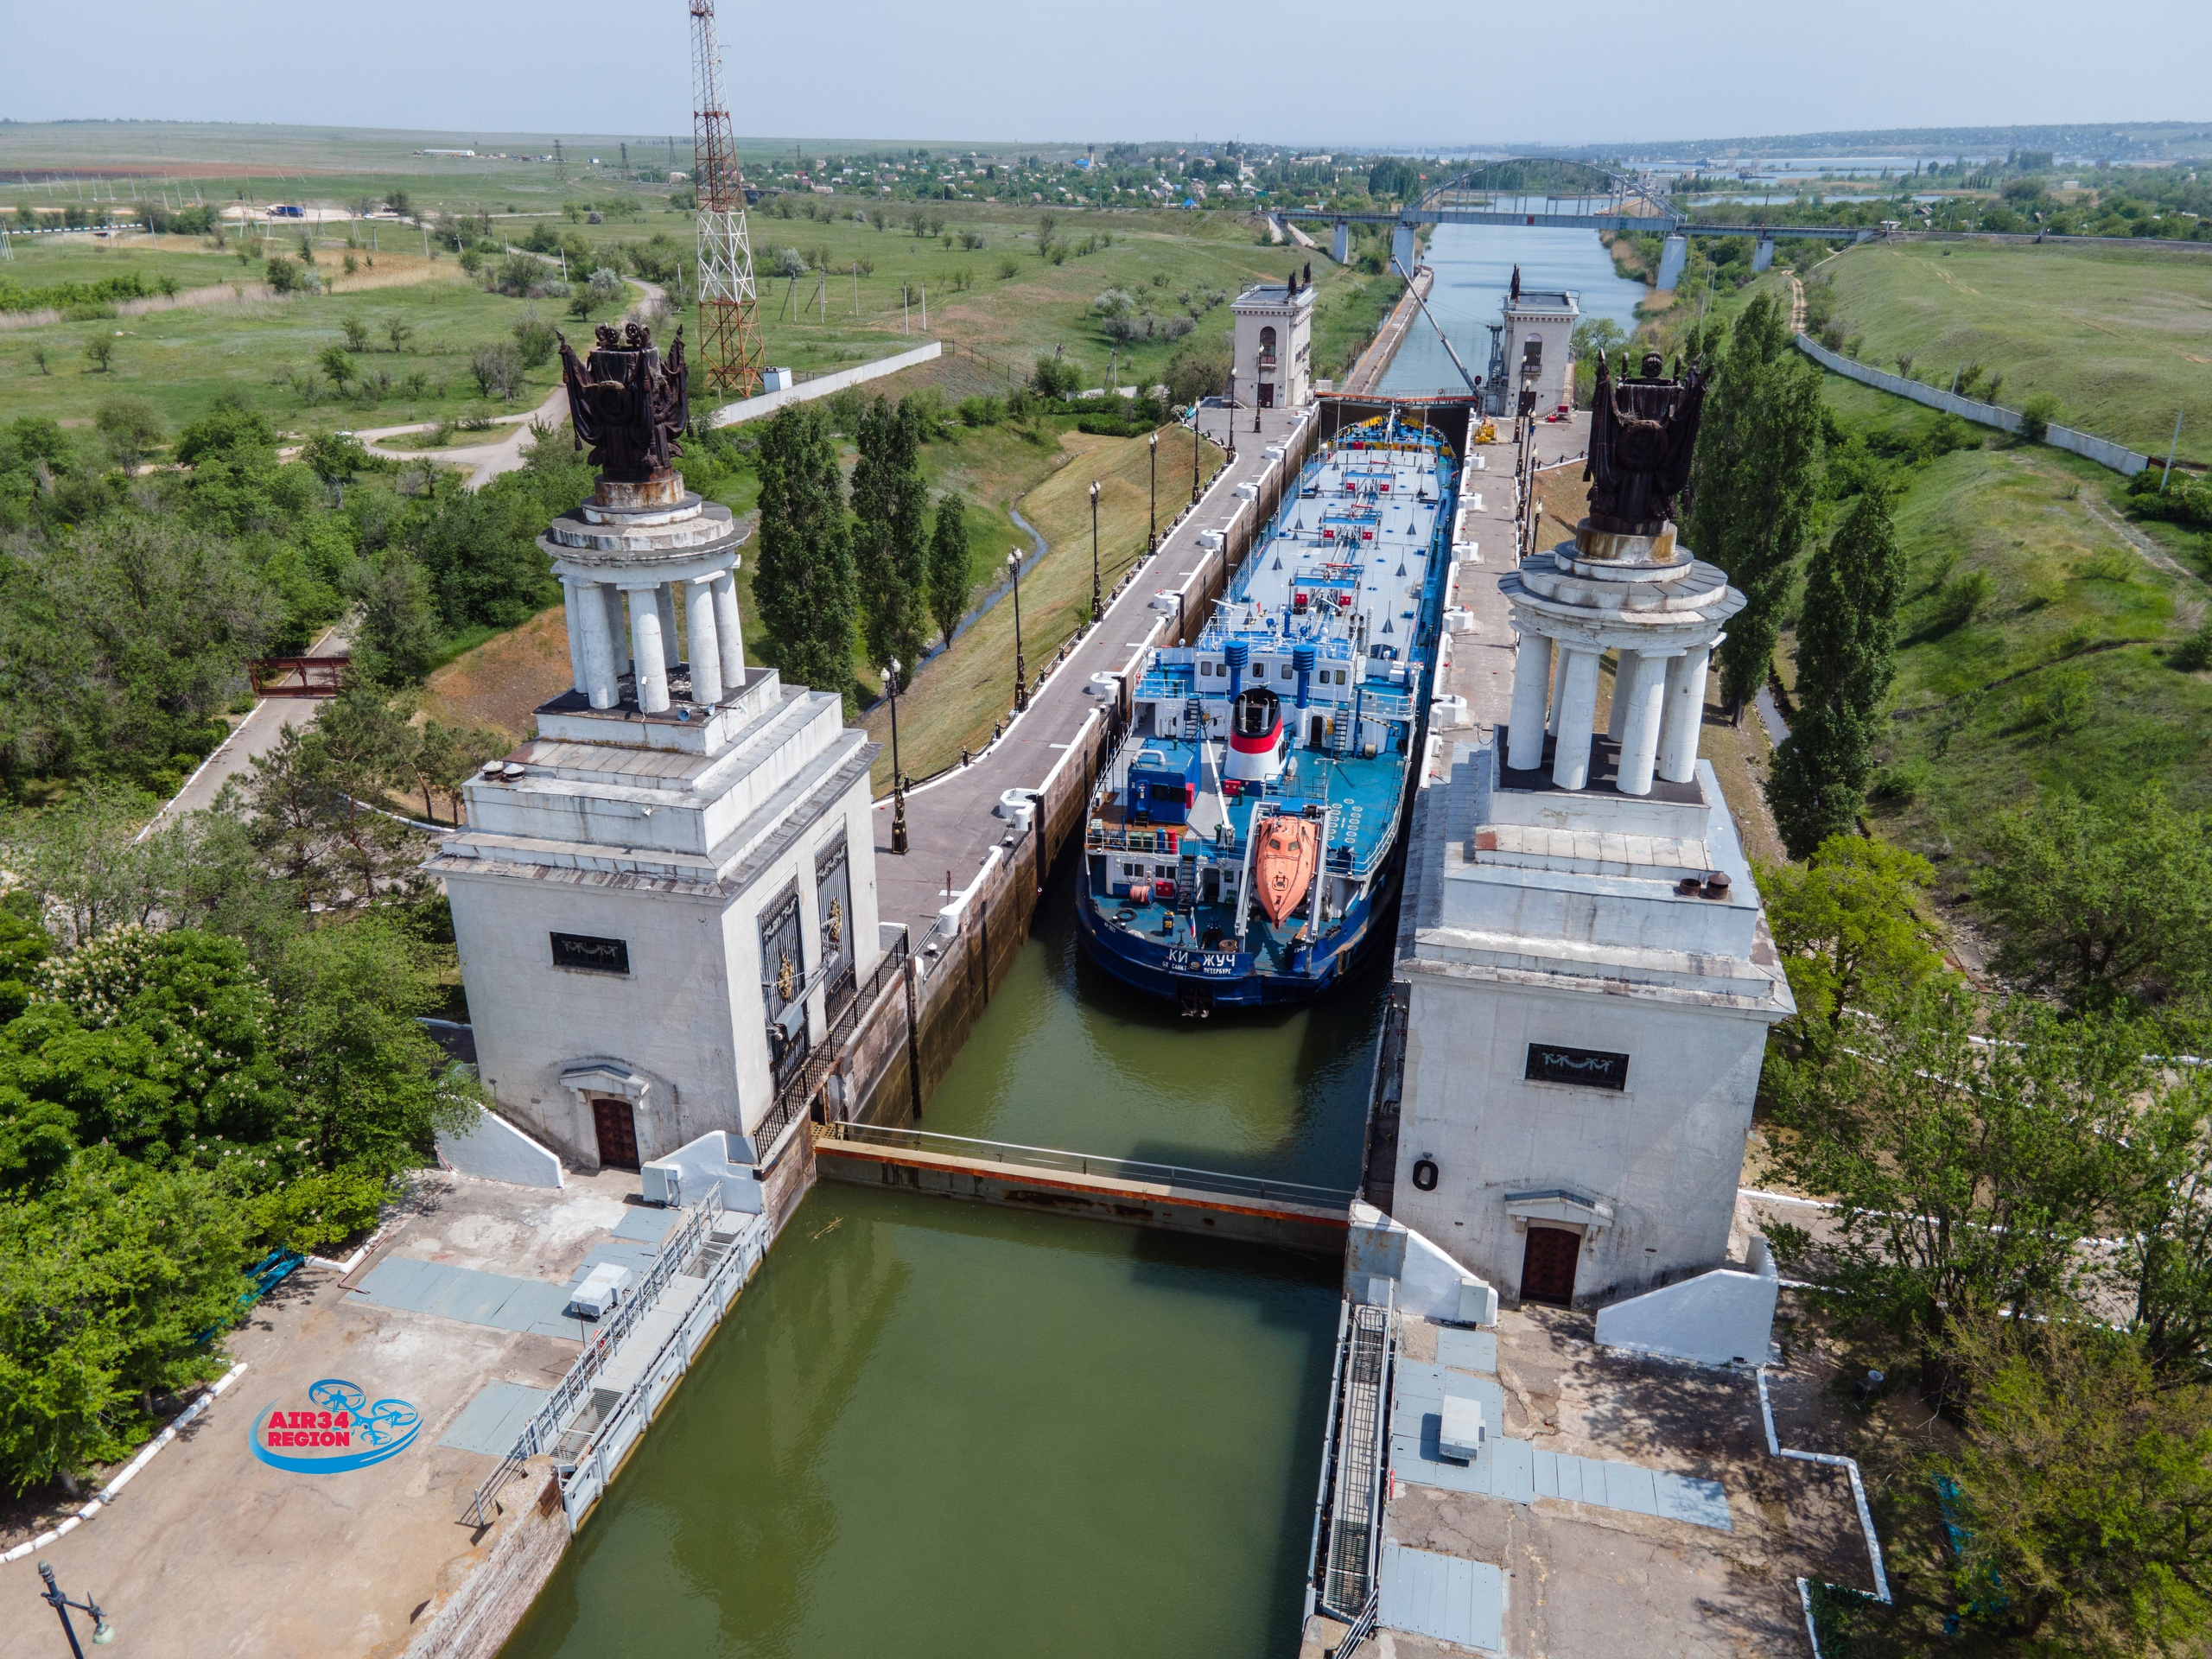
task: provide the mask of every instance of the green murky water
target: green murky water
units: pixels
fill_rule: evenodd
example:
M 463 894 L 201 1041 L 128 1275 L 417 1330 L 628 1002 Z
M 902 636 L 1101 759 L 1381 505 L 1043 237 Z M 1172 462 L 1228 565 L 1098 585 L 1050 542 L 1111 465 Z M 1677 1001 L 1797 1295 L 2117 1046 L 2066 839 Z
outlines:
M 811 1194 L 505 1651 L 509 1659 L 610 1659 L 613 1656 L 992 1656 L 1276 1655 L 1294 1648 L 1337 1313 L 1336 1264 L 1273 1251 L 864 1188 L 825 1185 Z M 1065 878 L 1052 883 L 1019 965 L 928 1109 L 929 1129 L 1351 1185 L 1357 1177 L 1363 1096 L 1384 981 L 1375 975 L 1315 1011 L 1193 1026 L 1122 990 L 1078 958 Z

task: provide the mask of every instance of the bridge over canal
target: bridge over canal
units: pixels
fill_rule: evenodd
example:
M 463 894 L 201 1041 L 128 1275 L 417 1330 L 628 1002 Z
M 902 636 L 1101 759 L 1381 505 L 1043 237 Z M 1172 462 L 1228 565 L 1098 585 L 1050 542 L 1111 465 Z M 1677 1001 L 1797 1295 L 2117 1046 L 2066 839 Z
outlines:
M 1340 264 L 1348 257 L 1352 224 L 1391 225 L 1394 259 L 1408 270 L 1414 264 L 1414 237 L 1418 227 L 1440 224 L 1560 228 L 1655 235 L 1669 241 L 1657 286 L 1669 289 L 1686 258 L 1687 237 L 1752 237 L 1759 239 L 1754 269 L 1767 268 L 1777 238 L 1872 238 L 1877 232 L 1815 226 L 1775 226 L 1694 222 L 1644 179 L 1599 165 L 1555 157 L 1513 157 L 1481 164 L 1434 185 L 1419 198 L 1395 212 L 1359 213 L 1319 208 L 1276 209 L 1279 219 L 1332 225 L 1332 257 Z
M 814 1130 L 817 1173 L 823 1180 L 899 1187 L 937 1195 L 1164 1230 L 1287 1247 L 1334 1257 L 1343 1252 L 1352 1190 L 855 1122 L 830 1122 Z

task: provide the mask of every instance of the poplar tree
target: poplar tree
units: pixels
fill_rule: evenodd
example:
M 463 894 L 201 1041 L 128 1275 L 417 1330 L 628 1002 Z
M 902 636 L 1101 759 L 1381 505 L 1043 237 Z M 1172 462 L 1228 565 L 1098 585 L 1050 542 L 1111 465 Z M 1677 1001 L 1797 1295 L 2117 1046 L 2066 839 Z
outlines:
M 879 396 L 856 425 L 858 456 L 851 484 L 855 519 L 854 558 L 869 660 L 882 670 L 894 658 L 911 664 L 919 658 L 926 639 L 927 484 L 919 467 L 919 420 L 904 401 L 895 410 Z
M 1782 610 L 1813 510 L 1820 429 L 1819 372 L 1794 352 L 1786 311 L 1773 295 L 1762 292 L 1751 302 L 1734 327 L 1707 396 L 1692 470 L 1692 503 L 1686 538 L 1696 556 L 1720 568 L 1747 599 L 1747 607 L 1731 621 L 1719 652 L 1723 696 L 1733 708 L 1755 695 L 1765 677 L 1781 626 Z
M 950 492 L 938 502 L 928 557 L 927 580 L 929 608 L 948 647 L 954 632 L 966 613 L 972 582 L 972 564 L 964 499 L 958 492 Z
M 1872 749 L 1880 730 L 1884 706 L 1894 673 L 1896 615 L 1904 582 L 1902 562 L 1884 493 L 1877 487 L 1862 493 L 1842 524 L 1811 561 L 1797 625 L 1797 703 L 1789 736 L 1778 749 L 1766 791 L 1785 846 L 1793 858 L 1808 858 L 1829 836 L 1853 833 L 1872 769 Z
M 847 694 L 851 687 L 855 609 L 853 558 L 836 452 L 823 412 L 814 404 L 794 404 L 778 411 L 762 428 L 755 464 L 761 480 L 760 536 L 753 593 L 777 649 L 779 670 L 796 683 Z

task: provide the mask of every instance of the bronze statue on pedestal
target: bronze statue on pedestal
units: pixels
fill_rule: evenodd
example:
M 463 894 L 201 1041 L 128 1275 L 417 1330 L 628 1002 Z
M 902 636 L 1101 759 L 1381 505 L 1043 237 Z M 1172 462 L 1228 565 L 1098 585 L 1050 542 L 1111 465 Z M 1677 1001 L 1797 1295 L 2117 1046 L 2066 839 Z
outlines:
M 620 330 L 607 323 L 597 326 L 595 343 L 588 359 L 580 361 L 564 337 L 557 336 L 576 448 L 589 447 L 589 460 L 609 482 L 642 483 L 669 475 L 671 462 L 682 454 L 677 441 L 688 423 L 688 372 L 679 324 L 664 362 L 645 326 L 632 322 Z
M 1656 537 L 1677 512 L 1677 499 L 1685 497 L 1707 378 L 1701 364 L 1677 365 L 1675 378 L 1662 378 L 1662 359 L 1656 352 L 1643 355 L 1641 376 L 1613 379 L 1606 355 L 1599 353 L 1587 462 L 1583 477 L 1591 485 L 1587 524 L 1594 531 L 1622 535 Z

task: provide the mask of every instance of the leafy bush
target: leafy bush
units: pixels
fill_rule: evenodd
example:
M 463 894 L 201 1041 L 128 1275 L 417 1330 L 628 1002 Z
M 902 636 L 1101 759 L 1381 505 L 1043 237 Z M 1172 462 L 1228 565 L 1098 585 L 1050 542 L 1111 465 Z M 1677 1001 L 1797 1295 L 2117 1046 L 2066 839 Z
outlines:
M 526 371 L 539 368 L 552 358 L 557 345 L 556 333 L 551 325 L 543 321 L 533 308 L 514 325 L 513 333 L 522 368 Z
M 1986 571 L 1976 569 L 1962 573 L 1948 582 L 1936 597 L 1933 620 L 1938 631 L 1946 631 L 1969 624 L 1986 607 L 1995 594 L 1994 579 Z
M 1029 386 L 1038 396 L 1047 398 L 1064 398 L 1081 389 L 1082 376 L 1072 365 L 1057 355 L 1039 354 L 1035 360 Z
M 970 396 L 961 402 L 957 411 L 958 417 L 964 425 L 974 429 L 995 425 L 1005 417 L 1005 407 L 997 397 L 985 396 Z
M 2094 713 L 2094 690 L 2088 671 L 2078 669 L 2054 670 L 2040 677 L 2042 683 L 2022 696 L 2019 713 L 2024 724 L 2038 727 L 2056 735 L 2070 734 L 2086 727 Z
M 504 341 L 480 348 L 471 355 L 470 372 L 481 396 L 497 396 L 503 400 L 511 400 L 522 375 L 521 356 L 514 346 Z
M 2026 400 L 2021 407 L 2021 423 L 2018 429 L 2018 436 L 2027 442 L 2043 442 L 2047 436 L 2049 429 L 2057 415 L 2059 408 L 2057 400 L 2051 393 L 2037 393 Z

